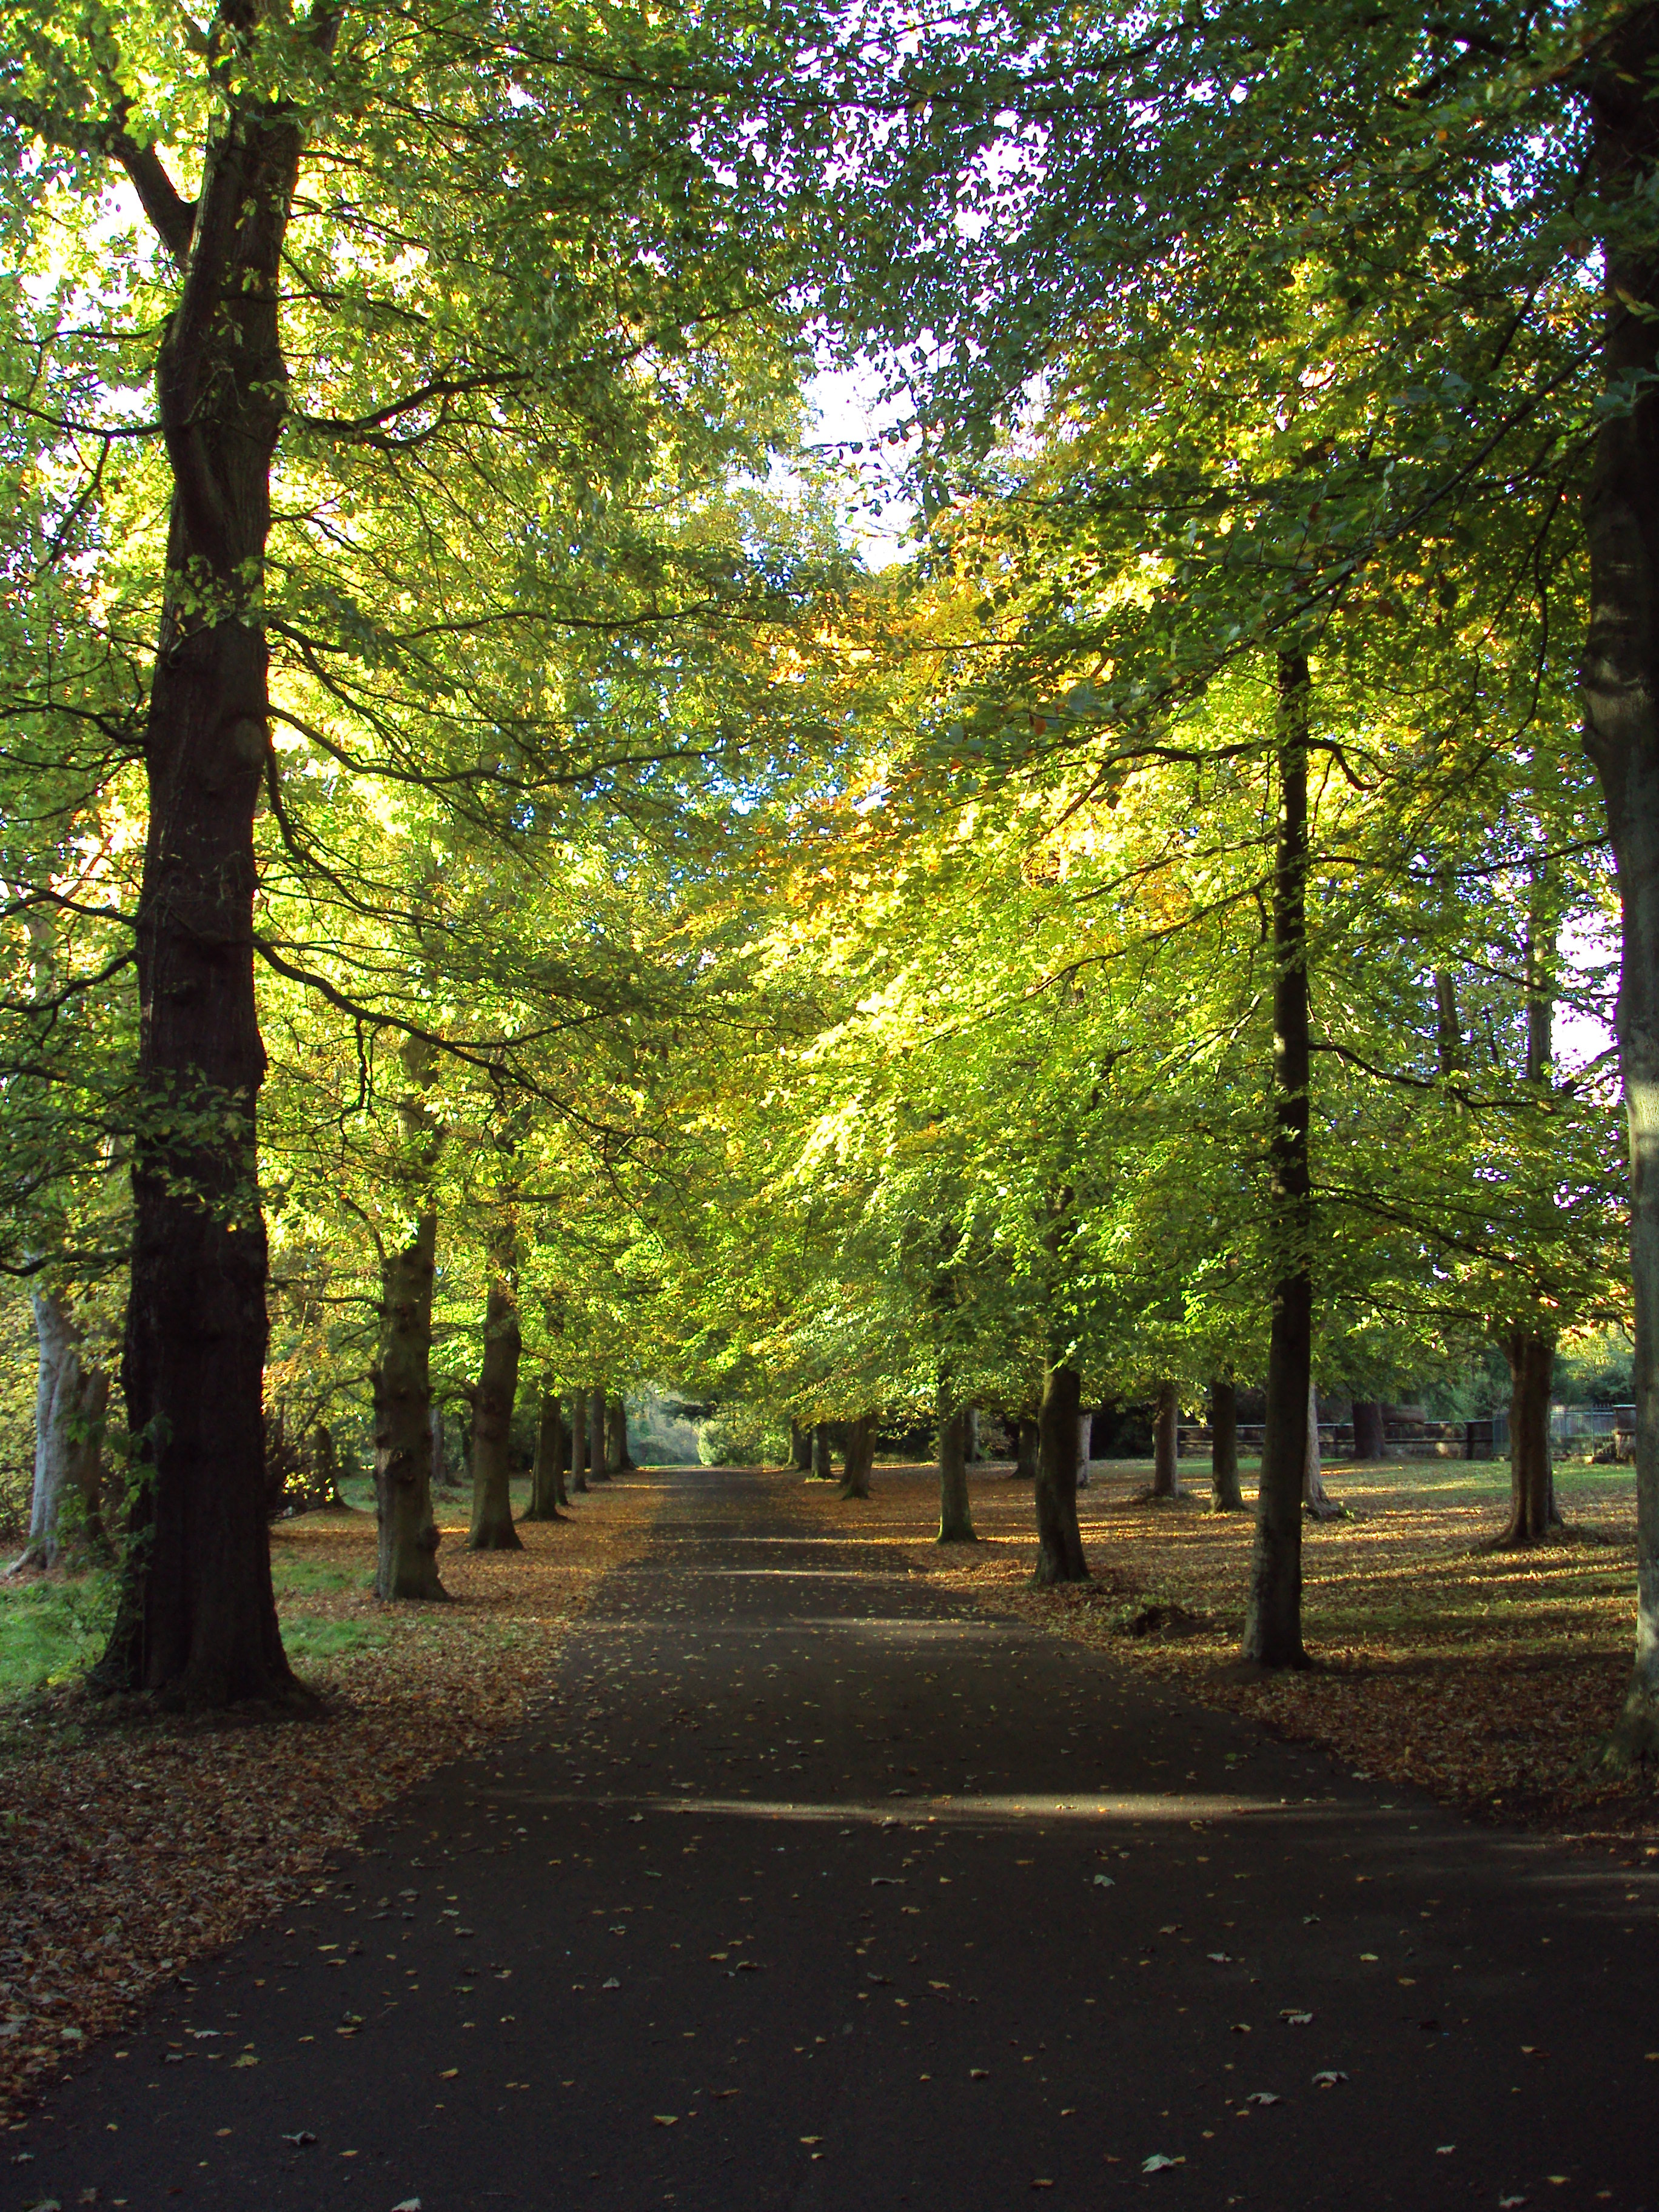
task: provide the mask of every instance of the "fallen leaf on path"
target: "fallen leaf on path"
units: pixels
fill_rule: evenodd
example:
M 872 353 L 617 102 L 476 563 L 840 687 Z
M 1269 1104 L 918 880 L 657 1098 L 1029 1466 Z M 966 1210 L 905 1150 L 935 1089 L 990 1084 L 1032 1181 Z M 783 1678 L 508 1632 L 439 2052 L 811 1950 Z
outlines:
M 318 2138 L 314 2133 L 307 2130 L 301 2130 L 291 2133 L 284 2132 L 281 2139 L 301 2148 L 315 2143 Z
M 1140 2169 L 1145 2174 L 1171 2168 L 1185 2161 L 1183 2157 L 1174 2157 L 1160 2153 L 1152 2154 L 1143 2160 Z
M 653 2116 L 654 2124 L 664 2128 L 677 2124 L 678 2116 L 671 2114 L 657 2114 Z
M 1332 2069 L 1316 2071 L 1312 2077 L 1314 2085 L 1322 2088 L 1332 2087 L 1351 2079 L 1346 2071 Z
M 1245 2101 L 1249 2106 L 1267 2106 L 1279 2104 L 1282 2100 L 1279 2094 L 1259 2091 L 1247 2094 Z
M 1291 2008 L 1282 2008 L 1279 2016 L 1286 2025 L 1310 2025 L 1315 2016 L 1311 2011 Z

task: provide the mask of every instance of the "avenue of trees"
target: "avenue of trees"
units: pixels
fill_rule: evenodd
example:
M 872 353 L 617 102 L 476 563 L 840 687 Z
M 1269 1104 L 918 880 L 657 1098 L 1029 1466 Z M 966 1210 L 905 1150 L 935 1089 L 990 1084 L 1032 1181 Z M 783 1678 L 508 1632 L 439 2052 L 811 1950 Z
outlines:
M 33 2 L 9 14 L 0 58 L 0 1266 L 33 1297 L 41 1363 L 33 1561 L 88 1505 L 100 1436 L 121 1600 L 99 1682 L 199 1705 L 298 1695 L 278 1636 L 264 1533 L 275 1475 L 329 1487 L 338 1407 L 372 1405 L 383 1599 L 442 1595 L 430 1490 L 467 1433 L 477 1547 L 517 1543 L 506 1477 L 514 1405 L 538 1407 L 534 1515 L 617 1461 L 616 1401 L 641 1377 L 845 1432 L 856 1498 L 878 1419 L 937 1426 L 945 1539 L 967 1536 L 968 1407 L 1000 1409 L 1033 1455 L 1043 1577 L 1086 1575 L 1075 1498 L 1078 1409 L 1109 1397 L 1215 1413 L 1260 1387 L 1267 1407 L 1243 1656 L 1297 1666 L 1309 1394 L 1377 1401 L 1497 1348 L 1509 1364 L 1516 1543 L 1552 1526 L 1547 1412 L 1557 1346 L 1594 1324 L 1632 1329 L 1639 1540 L 1637 1649 L 1618 1753 L 1659 1753 L 1659 4 L 1382 6 L 1338 0 L 841 13 L 745 0 L 689 11 L 512 0 L 442 8 Z M 831 361 L 880 390 L 879 433 L 820 439 L 809 383 Z M 898 499 L 916 519 L 902 562 L 872 572 L 856 552 L 862 510 Z

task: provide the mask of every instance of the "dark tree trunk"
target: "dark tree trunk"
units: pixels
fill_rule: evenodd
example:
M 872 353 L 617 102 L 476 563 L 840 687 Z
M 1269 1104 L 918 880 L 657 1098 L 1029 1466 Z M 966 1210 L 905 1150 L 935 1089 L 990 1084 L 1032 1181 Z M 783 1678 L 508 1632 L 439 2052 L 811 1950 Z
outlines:
M 1170 1381 L 1159 1385 L 1154 1415 L 1154 1459 L 1152 1495 L 1154 1499 L 1176 1499 L 1183 1495 L 1179 1475 L 1179 1401 L 1176 1384 Z
M 1075 1368 L 1050 1361 L 1046 1364 L 1038 1422 L 1038 1458 L 1035 1498 L 1039 1548 L 1032 1580 L 1039 1585 L 1090 1579 L 1078 1520 L 1075 1480 L 1080 1376 Z
M 385 1601 L 441 1600 L 447 1595 L 435 1564 L 441 1538 L 433 1511 L 430 1486 L 432 1415 L 429 1370 L 436 1215 L 428 1211 L 418 1217 L 411 1243 L 382 1255 L 377 1351 L 372 1376 L 374 1427 L 374 1473 L 378 1534 L 375 1595 Z
M 1244 1510 L 1238 1471 L 1237 1387 L 1231 1379 L 1218 1378 L 1212 1382 L 1211 1391 L 1212 1462 L 1212 1511 L 1229 1512 Z
M 844 1499 L 867 1499 L 871 1495 L 871 1482 L 876 1437 L 877 1415 L 867 1412 L 848 1424 L 843 1457 L 843 1476 L 841 1494 Z
M 1388 1455 L 1382 1402 L 1354 1401 L 1352 1406 L 1355 1460 L 1363 1462 L 1382 1462 Z
M 568 1508 L 571 1503 L 567 1484 L 567 1475 L 571 1462 L 572 1431 L 564 1414 L 562 1401 L 556 1394 L 554 1400 L 554 1416 L 556 1426 L 552 1471 L 555 1505 L 559 1508 Z
M 633 1470 L 635 1464 L 629 1453 L 626 1407 L 623 1399 L 617 1397 L 606 1401 L 607 1458 L 611 1468 L 617 1473 Z
M 601 1382 L 589 1393 L 587 1401 L 589 1474 L 593 1482 L 610 1481 L 613 1471 L 609 1452 L 604 1387 Z
M 473 1404 L 472 1441 L 473 1504 L 467 1548 L 476 1551 L 523 1549 L 513 1517 L 510 1489 L 510 1436 L 521 1348 L 520 1321 L 511 1250 L 505 1249 L 495 1255 L 495 1263 L 487 1297 L 484 1348 Z
M 1308 866 L 1307 763 L 1310 678 L 1304 655 L 1283 652 L 1278 663 L 1280 822 L 1274 878 L 1273 917 L 1275 969 L 1273 1063 L 1274 1121 L 1271 1144 L 1270 1225 L 1276 1266 L 1272 1289 L 1266 1424 L 1243 1653 L 1246 1659 L 1273 1668 L 1307 1664 L 1301 1629 L 1302 1509 L 1312 1352 L 1311 1210 L 1309 1140 L 1310 1039 L 1305 915 Z
M 546 1377 L 540 1389 L 538 1427 L 529 1503 L 521 1518 L 526 1521 L 555 1521 L 564 1517 L 557 1511 L 564 1446 L 564 1432 L 558 1397 Z
M 181 276 L 156 359 L 156 400 L 173 479 L 162 616 L 144 739 L 149 823 L 135 934 L 140 1009 L 131 1266 L 122 1378 L 138 1475 L 116 1621 L 94 1679 L 104 1688 L 159 1692 L 169 1701 L 217 1708 L 240 1699 L 296 1694 L 277 1628 L 266 1533 L 262 1393 L 266 1340 L 266 1239 L 258 1200 L 256 1107 L 265 1065 L 258 1025 L 253 975 L 254 810 L 270 749 L 268 655 L 261 615 L 271 459 L 288 401 L 277 319 L 283 243 L 302 141 L 298 109 L 258 98 L 238 76 L 205 146 L 199 195 L 192 211 L 145 152 L 139 192 Z
M 1630 1141 L 1638 1515 L 1637 1619 L 1632 1680 L 1613 1743 L 1616 1756 L 1659 1763 L 1659 258 L 1644 198 L 1659 169 L 1659 106 L 1650 94 L 1659 51 L 1659 6 L 1632 8 L 1591 56 L 1589 87 L 1597 187 L 1616 227 L 1605 248 L 1603 366 L 1607 383 L 1627 393 L 1601 418 L 1587 507 L 1591 611 L 1582 673 L 1589 750 L 1606 799 L 1622 906 L 1623 935 L 1617 1023 Z
M 586 1493 L 589 1489 L 586 1471 L 589 1429 L 587 1394 L 580 1389 L 571 1393 L 571 1488 L 574 1492 Z
M 1553 1336 L 1516 1328 L 1503 1339 L 1511 1379 L 1510 1413 L 1510 1511 L 1505 1528 L 1488 1547 L 1497 1549 L 1523 1547 L 1544 1539 L 1562 1523 L 1555 1504 L 1549 1420 L 1556 1346 Z
M 832 1443 L 830 1426 L 827 1422 L 820 1422 L 813 1425 L 811 1435 L 811 1479 L 827 1481 L 834 1480 Z
M 941 1543 L 973 1542 L 977 1540 L 971 1517 L 966 1456 L 968 1436 L 967 1407 L 954 1403 L 947 1385 L 940 1384 L 938 1447 L 940 1487 L 940 1518 L 937 1540 Z
M 790 1467 L 796 1471 L 810 1474 L 812 1463 L 811 1431 L 792 1418 L 790 1421 Z
M 1034 1417 L 1021 1415 L 1017 1423 L 1016 1459 L 1012 1479 L 1035 1481 L 1038 1477 L 1039 1460 L 1039 1423 Z

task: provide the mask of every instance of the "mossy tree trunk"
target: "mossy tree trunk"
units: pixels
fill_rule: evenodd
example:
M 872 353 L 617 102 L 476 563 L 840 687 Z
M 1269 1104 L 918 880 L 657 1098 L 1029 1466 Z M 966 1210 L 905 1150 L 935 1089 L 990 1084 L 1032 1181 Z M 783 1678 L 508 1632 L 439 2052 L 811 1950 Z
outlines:
M 1039 1548 L 1032 1580 L 1040 1585 L 1089 1580 L 1078 1519 L 1075 1486 L 1078 1424 L 1081 1378 L 1075 1367 L 1051 1358 L 1046 1364 L 1038 1420 L 1038 1457 L 1035 1498 Z
M 1179 1404 L 1177 1387 L 1172 1381 L 1160 1384 L 1155 1404 L 1153 1478 L 1151 1493 L 1155 1499 L 1176 1499 L 1183 1495 L 1179 1475 Z
M 510 1486 L 510 1437 L 521 1349 L 521 1340 L 513 1249 L 505 1239 L 495 1253 L 487 1297 L 483 1353 L 473 1401 L 472 1443 L 472 1511 L 467 1548 L 476 1551 L 523 1549 L 512 1513 Z
M 826 1481 L 834 1480 L 833 1449 L 830 1425 L 827 1422 L 820 1422 L 814 1425 L 811 1434 L 811 1479 Z
M 871 1481 L 875 1446 L 877 1415 L 867 1412 L 848 1424 L 843 1458 L 843 1476 L 841 1496 L 848 1499 L 867 1499 L 871 1495 Z
M 1238 1469 L 1237 1386 L 1230 1378 L 1216 1378 L 1211 1388 L 1212 1464 L 1212 1511 L 1230 1512 L 1244 1510 Z
M 633 1470 L 635 1465 L 629 1449 L 625 1400 L 619 1396 L 606 1400 L 607 1457 L 612 1470 L 618 1473 Z
M 1379 1462 L 1387 1457 L 1386 1432 L 1382 1401 L 1354 1401 L 1352 1406 L 1352 1424 L 1354 1434 L 1354 1458 L 1360 1462 Z
M 100 1550 L 106 1544 L 100 1510 L 102 1441 L 109 1389 L 108 1371 L 84 1359 L 85 1336 L 66 1297 L 53 1291 L 36 1290 L 33 1297 L 38 1351 L 34 1475 L 28 1531 L 24 1549 L 8 1571 L 56 1566 L 68 1539 Z
M 372 1375 L 377 1530 L 375 1595 L 386 1602 L 439 1601 L 447 1596 L 435 1564 L 441 1538 L 431 1499 L 432 1415 L 429 1363 L 437 1216 L 430 1209 L 418 1216 L 410 1243 L 383 1254 L 376 1356 Z
M 1022 1415 L 1018 1419 L 1016 1434 L 1016 1455 L 1013 1479 L 1033 1481 L 1037 1479 L 1039 1464 L 1039 1424 L 1036 1416 Z
M 1310 1155 L 1310 1036 L 1306 930 L 1310 678 L 1305 655 L 1289 650 L 1278 655 L 1279 824 L 1273 889 L 1274 984 L 1273 1075 L 1273 1123 L 1270 1145 L 1269 1226 L 1275 1261 L 1271 1296 L 1266 1423 L 1243 1650 L 1244 1659 L 1273 1668 L 1307 1665 L 1301 1625 L 1303 1498 L 1306 1450 L 1307 1400 L 1312 1368 L 1311 1188 Z
M 1553 1335 L 1517 1328 L 1508 1333 L 1503 1341 L 1511 1376 L 1510 1413 L 1510 1513 L 1505 1527 L 1491 1548 L 1521 1548 L 1544 1539 L 1562 1523 L 1555 1503 L 1549 1420 L 1556 1349 Z
M 795 1471 L 810 1474 L 812 1463 L 811 1431 L 792 1417 L 789 1423 L 790 1442 L 789 1467 Z

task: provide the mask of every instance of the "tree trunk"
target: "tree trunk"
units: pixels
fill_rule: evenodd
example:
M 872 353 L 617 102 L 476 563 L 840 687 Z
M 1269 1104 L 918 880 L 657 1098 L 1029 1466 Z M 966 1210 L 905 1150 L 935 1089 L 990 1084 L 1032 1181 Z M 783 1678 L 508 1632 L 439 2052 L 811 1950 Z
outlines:
M 1589 89 L 1597 187 L 1630 239 L 1616 235 L 1605 247 L 1604 380 L 1625 394 L 1601 419 L 1587 505 L 1590 617 L 1582 671 L 1587 745 L 1606 799 L 1622 905 L 1621 979 L 1617 1018 L 1631 1154 L 1638 1547 L 1636 1633 L 1632 1680 L 1611 1749 L 1619 1759 L 1659 1761 L 1659 256 L 1645 213 L 1632 217 L 1659 169 L 1659 107 L 1649 94 L 1659 46 L 1659 6 L 1634 7 L 1593 53 Z
M 841 1496 L 848 1499 L 867 1499 L 871 1495 L 871 1480 L 875 1445 L 877 1419 L 875 1413 L 865 1413 L 848 1425 L 843 1458 L 843 1476 Z
M 1310 678 L 1305 656 L 1286 651 L 1278 656 L 1279 766 L 1281 811 L 1273 892 L 1274 957 L 1273 1122 L 1270 1152 L 1269 1224 L 1274 1257 L 1264 1440 L 1243 1652 L 1244 1659 L 1271 1668 L 1307 1665 L 1301 1629 L 1302 1494 L 1305 1467 L 1307 1402 L 1312 1358 L 1311 1211 L 1309 1141 L 1310 1040 L 1305 915 L 1308 865 L 1307 768 Z
M 587 1401 L 589 1474 L 593 1482 L 610 1481 L 613 1471 L 609 1452 L 604 1387 L 601 1382 L 589 1392 Z
M 1160 1385 L 1157 1397 L 1154 1420 L 1154 1467 L 1151 1496 L 1155 1499 L 1176 1499 L 1184 1495 L 1179 1478 L 1179 1402 L 1176 1385 L 1170 1381 Z
M 568 1508 L 571 1503 L 567 1484 L 567 1474 L 571 1463 L 572 1431 L 565 1418 L 562 1399 L 556 1394 L 554 1400 L 554 1415 L 556 1431 L 552 1467 L 554 1504 L 557 1508 Z
M 1036 1418 L 1023 1415 L 1017 1420 L 1016 1461 L 1013 1479 L 1035 1481 L 1039 1475 L 1039 1423 Z
M 299 1692 L 282 1649 L 272 1589 L 266 1523 L 262 1394 L 267 1336 L 267 1245 L 258 1200 L 256 1106 L 266 1065 L 258 1028 L 253 965 L 254 811 L 270 750 L 268 653 L 261 613 L 272 455 L 289 401 L 278 325 L 283 242 L 301 147 L 301 103 L 259 96 L 257 75 L 232 74 L 208 140 L 194 208 L 155 169 L 143 200 L 181 275 L 156 358 L 156 402 L 173 477 L 163 605 L 144 739 L 149 825 L 135 927 L 139 1006 L 131 1262 L 122 1377 L 137 1476 L 115 1623 L 94 1683 L 203 1707 Z
M 1075 1489 L 1079 1490 L 1090 1487 L 1093 1417 L 1092 1408 L 1079 1410 L 1075 1446 Z
M 1505 1527 L 1487 1549 L 1522 1548 L 1543 1539 L 1561 1524 L 1554 1498 L 1549 1419 L 1556 1346 L 1554 1336 L 1516 1328 L 1503 1339 L 1511 1379 L 1510 1413 L 1510 1512 Z
M 101 1447 L 109 1386 L 108 1375 L 100 1365 L 86 1366 L 82 1358 L 84 1338 L 66 1299 L 54 1291 L 35 1291 L 33 1299 L 38 1346 L 34 1474 L 28 1533 L 24 1549 L 8 1571 L 52 1568 L 77 1536 L 95 1547 L 105 1542 L 99 1498 L 101 1474 Z
M 580 1389 L 571 1393 L 571 1491 L 586 1494 L 589 1489 L 586 1470 L 589 1430 L 587 1394 Z
M 977 1540 L 971 1517 L 966 1457 L 967 1435 L 967 1407 L 953 1402 L 947 1383 L 940 1383 L 938 1451 L 940 1486 L 940 1520 L 937 1540 L 939 1543 L 973 1542 Z
M 834 1480 L 832 1443 L 830 1425 L 826 1422 L 820 1422 L 814 1425 L 811 1433 L 811 1479 L 826 1481 Z
M 635 1464 L 629 1453 L 626 1407 L 623 1398 L 617 1397 L 606 1401 L 607 1458 L 611 1469 L 618 1473 L 633 1470 Z
M 386 1601 L 441 1600 L 447 1596 L 434 1559 L 441 1540 L 433 1510 L 430 1484 L 432 1412 L 428 1368 L 437 1216 L 428 1211 L 418 1217 L 410 1243 L 382 1256 L 376 1354 L 371 1374 L 374 1412 L 374 1468 L 378 1539 L 374 1594 Z
M 1218 1378 L 1212 1382 L 1211 1391 L 1212 1459 L 1212 1511 L 1229 1512 L 1244 1510 L 1238 1471 L 1237 1387 L 1231 1379 Z
M 1383 1461 L 1387 1456 L 1386 1434 L 1382 1401 L 1354 1401 L 1352 1405 L 1352 1419 L 1354 1436 L 1354 1456 L 1356 1461 L 1367 1463 Z
M 1342 1518 L 1342 1509 L 1333 1501 L 1322 1481 L 1316 1388 L 1310 1376 L 1307 1395 L 1304 1469 L 1303 1501 L 1304 1510 L 1316 1519 Z
M 544 1376 L 540 1389 L 538 1419 L 530 1498 L 522 1520 L 541 1522 L 562 1519 L 557 1509 L 560 1469 L 563 1455 L 564 1435 L 558 1396 Z
M 467 1548 L 476 1551 L 523 1549 L 513 1517 L 510 1489 L 510 1432 L 515 1401 L 521 1338 L 510 1244 L 498 1251 L 487 1297 L 484 1346 L 473 1404 L 472 1441 L 473 1505 Z
M 1038 1458 L 1035 1496 L 1039 1548 L 1032 1581 L 1040 1585 L 1090 1579 L 1078 1521 L 1075 1484 L 1079 1376 L 1075 1368 L 1050 1360 L 1046 1364 L 1038 1422 Z
M 965 1408 L 965 1459 L 969 1465 L 982 1463 L 984 1456 L 981 1443 L 981 1418 L 979 1410 L 975 1406 Z
M 790 1466 L 793 1470 L 810 1474 L 812 1463 L 811 1431 L 792 1418 L 790 1423 Z

